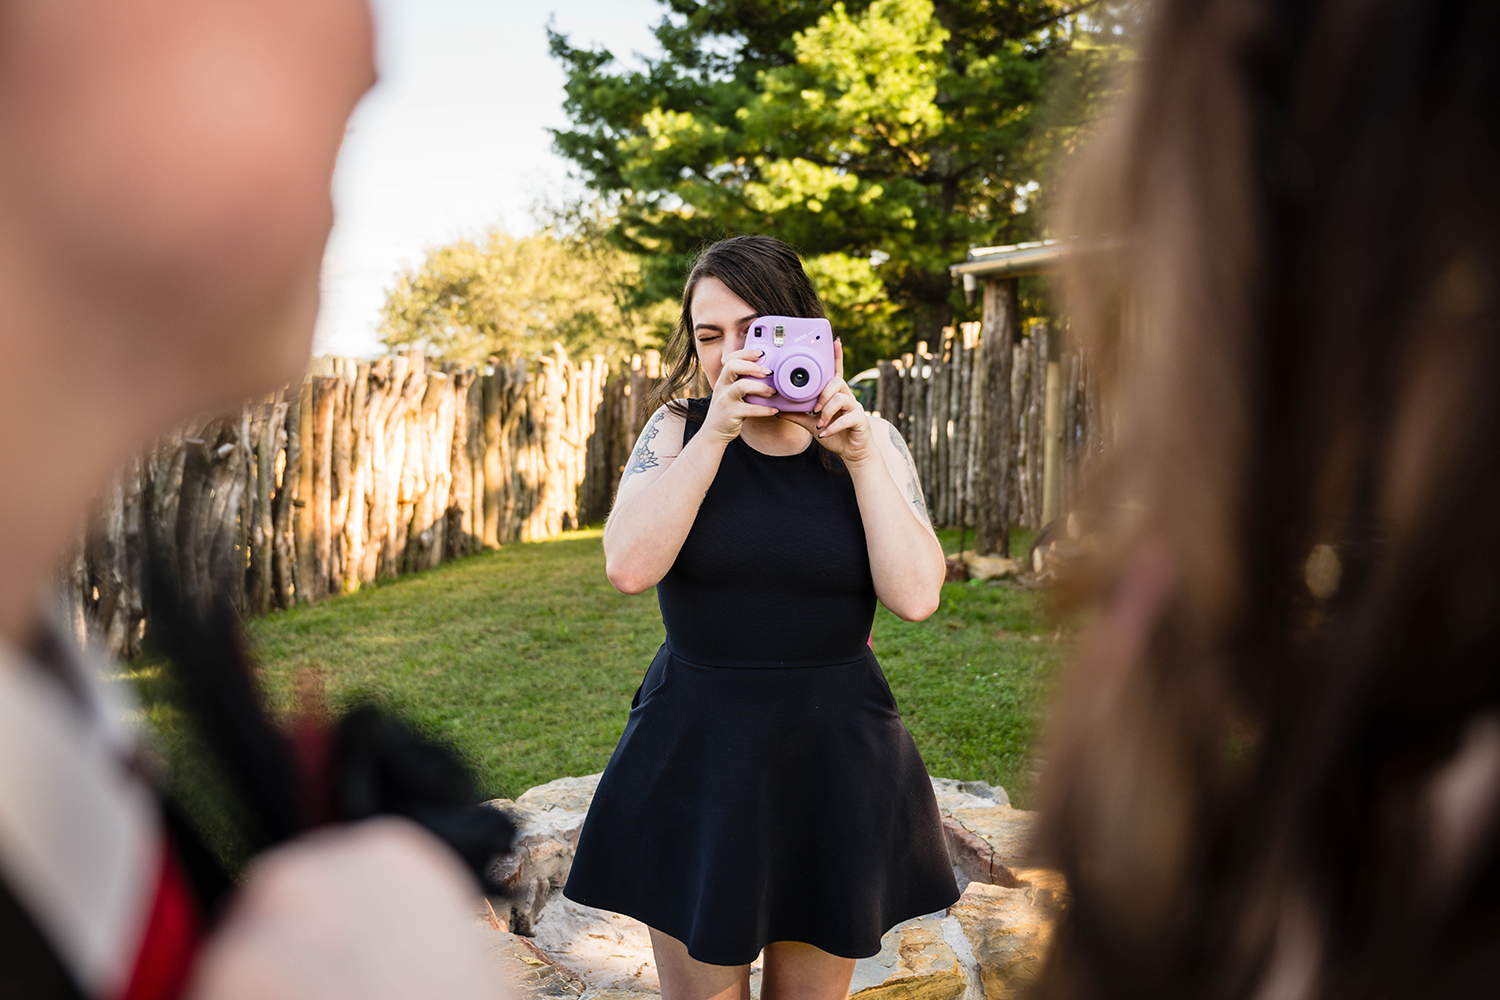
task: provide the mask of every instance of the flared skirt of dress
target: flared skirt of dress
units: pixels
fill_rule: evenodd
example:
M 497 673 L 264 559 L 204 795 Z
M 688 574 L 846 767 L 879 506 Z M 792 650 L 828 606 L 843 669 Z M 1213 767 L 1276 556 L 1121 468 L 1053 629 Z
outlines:
M 722 667 L 687 662 L 662 646 L 637 692 L 622 739 L 603 774 L 579 840 L 565 895 L 579 903 L 630 915 L 684 942 L 694 959 L 716 965 L 747 965 L 769 941 L 802 941 L 844 958 L 877 954 L 882 933 L 905 919 L 946 908 L 959 896 L 929 778 L 873 653 L 840 663 L 805 667 Z

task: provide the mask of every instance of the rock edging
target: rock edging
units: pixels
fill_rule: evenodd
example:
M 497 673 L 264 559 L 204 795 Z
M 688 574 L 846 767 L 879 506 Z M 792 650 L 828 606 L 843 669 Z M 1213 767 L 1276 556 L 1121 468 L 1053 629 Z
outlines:
M 1013 808 L 1004 789 L 981 783 L 934 778 L 933 785 L 962 896 L 949 910 L 905 922 L 884 935 L 880 953 L 857 964 L 850 995 L 865 1000 L 1003 1000 L 1019 995 L 1041 967 L 1057 913 L 1066 905 L 1066 890 L 1055 873 L 1030 867 L 1025 858 L 1035 814 Z M 496 799 L 488 805 L 506 810 L 518 827 L 517 850 L 491 870 L 508 895 L 493 900 L 502 927 L 494 952 L 522 997 L 564 997 L 582 1000 L 639 1000 L 660 993 L 646 928 L 634 919 L 581 906 L 561 896 L 581 827 L 600 775 L 563 778 L 529 790 L 514 800 Z M 752 994 L 758 996 L 759 962 L 752 966 Z

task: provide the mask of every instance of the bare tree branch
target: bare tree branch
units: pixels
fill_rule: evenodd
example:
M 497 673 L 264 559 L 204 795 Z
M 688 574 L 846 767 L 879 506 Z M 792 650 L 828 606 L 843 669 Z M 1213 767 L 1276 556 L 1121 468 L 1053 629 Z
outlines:
M 1083 0 L 1067 10 L 1034 23 L 1026 29 L 1028 34 L 1035 32 L 1064 20 L 1098 4 L 1102 0 Z

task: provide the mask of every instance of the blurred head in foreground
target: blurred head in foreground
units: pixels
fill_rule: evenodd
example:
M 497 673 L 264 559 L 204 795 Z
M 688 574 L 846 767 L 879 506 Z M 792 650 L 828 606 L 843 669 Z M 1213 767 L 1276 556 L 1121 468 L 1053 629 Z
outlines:
M 1101 583 L 1103 611 L 1063 692 L 1048 754 L 1041 849 L 1066 871 L 1074 894 L 1041 993 L 1048 997 L 1443 997 L 1500 995 L 1500 368 L 1500 65 L 1487 48 L 1500 26 L 1500 5 L 1420 0 L 1166 0 L 1155 5 L 1132 91 L 1074 179 L 1071 212 L 1060 228 L 1124 248 L 1085 259 L 1074 271 L 1070 302 L 1080 335 L 1100 353 L 1116 407 L 1116 457 L 1099 494 L 1140 514 Z
M 331 222 L 330 181 L 345 121 L 374 76 L 370 14 L 363 0 L 23 0 L 0 4 L 0 465 L 0 738 L 0 997 L 393 998 L 502 995 L 493 964 L 467 934 L 476 883 L 457 855 L 412 821 L 391 816 L 318 829 L 261 855 L 232 886 L 180 811 L 151 785 L 150 762 L 115 718 L 96 671 L 49 640 L 44 613 L 58 557 L 78 535 L 95 494 L 150 440 L 194 414 L 222 412 L 291 380 L 306 366 L 316 308 L 320 262 Z M 190 638 L 219 643 L 181 675 L 215 675 L 216 714 L 194 711 L 206 743 L 240 748 L 238 758 L 216 753 L 223 777 L 259 776 L 245 802 L 281 803 L 280 826 L 260 829 L 265 844 L 309 829 L 322 803 L 310 793 L 330 765 L 290 781 L 292 750 L 263 718 L 228 615 Z M 424 746 L 366 712 L 337 733 L 372 811 L 419 813 L 438 834 L 453 815 L 420 795 L 382 802 L 390 777 L 426 792 L 445 786 Z
M 0 4 L 0 335 L 0 353 L 10 377 L 0 399 L 0 463 L 11 486 L 0 497 L 6 569 L 0 576 L 0 632 L 22 641 L 56 559 L 80 526 L 92 496 L 136 450 L 188 415 L 229 409 L 296 376 L 306 364 L 316 309 L 320 260 L 331 223 L 330 178 L 348 114 L 374 79 L 370 17 L 363 0 L 148 0 L 132 3 L 58 0 Z

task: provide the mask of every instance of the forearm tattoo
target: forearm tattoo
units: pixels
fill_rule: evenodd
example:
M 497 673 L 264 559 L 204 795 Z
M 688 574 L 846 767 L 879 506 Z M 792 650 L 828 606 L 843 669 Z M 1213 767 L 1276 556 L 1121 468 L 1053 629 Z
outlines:
M 931 522 L 922 492 L 913 457 L 905 441 L 893 425 L 888 425 L 889 433 L 894 444 L 906 462 L 908 475 L 908 491 L 912 502 L 924 523 L 931 524 Z
M 643 431 L 627 464 L 624 473 L 625 477 L 644 472 L 659 465 L 659 459 L 650 444 L 659 432 L 661 413 L 659 412 L 652 417 Z

